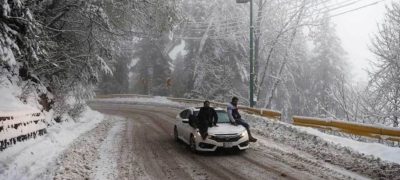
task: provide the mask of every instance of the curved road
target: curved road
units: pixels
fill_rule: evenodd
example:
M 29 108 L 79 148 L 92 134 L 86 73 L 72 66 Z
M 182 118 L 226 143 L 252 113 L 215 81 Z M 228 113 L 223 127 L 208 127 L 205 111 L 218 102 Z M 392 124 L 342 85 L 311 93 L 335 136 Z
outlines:
M 322 162 L 312 161 L 305 157 L 292 153 L 285 152 L 266 146 L 262 148 L 251 148 L 244 152 L 237 153 L 227 152 L 208 153 L 194 154 L 189 151 L 186 145 L 174 141 L 172 131 L 176 116 L 179 111 L 178 109 L 163 107 L 116 104 L 101 104 L 97 103 L 91 105 L 92 108 L 106 114 L 121 116 L 126 118 L 126 125 L 123 130 L 123 134 L 119 149 L 120 151 L 118 161 L 118 179 L 232 179 L 355 179 L 363 178 L 361 176 L 335 168 L 331 168 Z

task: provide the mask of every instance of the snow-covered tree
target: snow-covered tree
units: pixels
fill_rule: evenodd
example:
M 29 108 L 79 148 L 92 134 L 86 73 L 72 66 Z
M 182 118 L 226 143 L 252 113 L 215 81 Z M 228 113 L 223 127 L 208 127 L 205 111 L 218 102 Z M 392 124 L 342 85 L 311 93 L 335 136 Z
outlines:
M 376 55 L 375 66 L 376 64 L 376 70 L 371 72 L 371 77 L 369 90 L 373 93 L 373 101 L 375 102 L 372 113 L 376 118 L 383 119 L 386 124 L 390 124 L 395 127 L 399 127 L 400 109 L 400 3 L 396 2 L 393 2 L 391 7 L 388 7 L 384 22 L 379 27 L 379 32 L 373 40 L 372 52 Z
M 135 78 L 135 82 L 133 85 L 134 92 L 142 94 L 156 95 L 160 95 L 164 96 L 169 95 L 167 84 L 167 80 L 171 77 L 171 68 L 170 70 L 171 63 L 169 59 L 166 55 L 162 53 L 164 46 L 162 40 L 152 40 L 146 38 L 141 40 L 135 45 L 135 49 L 134 58 L 139 59 L 132 71 L 137 74 L 134 78 Z
M 346 65 L 345 56 L 346 54 L 341 45 L 340 39 L 336 36 L 335 31 L 334 25 L 331 23 L 329 18 L 324 18 L 321 25 L 317 29 L 314 36 L 314 44 L 313 57 L 311 60 L 310 65 L 312 76 L 312 84 L 310 88 L 310 92 L 309 96 L 315 98 L 310 103 L 316 104 L 316 115 L 320 115 L 334 117 L 337 111 L 337 107 L 335 103 L 331 97 L 332 92 L 336 89 L 337 82 L 340 82 L 344 79 L 346 79 Z
M 13 0 L 9 1 L 4 1 L 0 2 L 0 76 L 7 81 L 5 84 L 13 84 L 19 86 L 24 94 L 18 95 L 22 102 L 26 102 L 27 97 L 35 96 L 47 92 L 43 85 L 41 85 L 41 79 L 34 74 L 30 73 L 31 64 L 48 63 L 44 58 L 47 54 L 37 34 L 41 32 L 40 24 L 33 16 L 31 10 L 25 6 L 25 2 L 18 0 Z M 48 103 L 43 101 L 41 102 L 44 106 L 48 107 Z
M 195 37 L 194 39 L 184 39 L 185 43 L 185 50 L 187 53 L 183 58 L 182 62 L 175 65 L 175 74 L 185 73 L 185 86 L 179 86 L 179 88 L 185 88 L 185 97 L 212 99 L 225 101 L 232 95 L 242 96 L 240 92 L 244 89 L 243 82 L 246 78 L 246 73 L 242 67 L 249 63 L 245 58 L 246 51 L 240 39 L 248 34 L 227 34 L 234 28 L 239 31 L 241 27 L 232 25 L 226 19 L 244 12 L 242 7 L 231 2 L 221 1 L 212 1 L 202 0 L 200 1 L 185 1 L 183 4 L 183 12 L 189 23 L 184 23 L 174 31 L 174 36 Z M 172 86 L 174 92 L 176 86 Z M 231 11 L 235 9 L 238 11 Z
M 112 74 L 114 67 L 132 43 L 134 37 L 152 37 L 157 38 L 174 27 L 174 23 L 178 20 L 180 2 L 175 0 L 169 1 L 156 0 L 140 1 L 116 0 L 112 1 L 102 0 L 65 0 L 39 1 L 11 0 L 0 2 L 0 46 L 1 67 L 7 71 L 1 71 L 3 76 L 14 76 L 20 79 L 16 83 L 37 97 L 41 97 L 41 104 L 47 104 L 46 107 L 55 109 L 58 114 L 68 113 L 77 114 L 76 107 L 82 107 L 85 98 L 93 96 L 94 87 L 99 81 L 102 73 Z

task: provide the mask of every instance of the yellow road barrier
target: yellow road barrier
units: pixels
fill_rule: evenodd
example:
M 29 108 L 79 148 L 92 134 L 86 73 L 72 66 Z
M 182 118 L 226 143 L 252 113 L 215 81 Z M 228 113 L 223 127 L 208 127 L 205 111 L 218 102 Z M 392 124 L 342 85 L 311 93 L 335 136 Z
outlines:
M 248 113 L 259 115 L 265 117 L 267 117 L 275 119 L 281 119 L 281 112 L 268 109 L 263 109 L 253 108 L 245 106 L 239 106 L 239 110 L 240 109 Z
M 358 123 L 339 120 L 328 120 L 319 118 L 307 117 L 297 116 L 293 116 L 293 124 L 296 125 L 309 127 L 325 129 L 329 129 L 343 132 L 362 136 L 375 138 L 396 141 L 400 141 L 400 128 L 385 127 L 378 125 L 366 124 L 362 124 Z

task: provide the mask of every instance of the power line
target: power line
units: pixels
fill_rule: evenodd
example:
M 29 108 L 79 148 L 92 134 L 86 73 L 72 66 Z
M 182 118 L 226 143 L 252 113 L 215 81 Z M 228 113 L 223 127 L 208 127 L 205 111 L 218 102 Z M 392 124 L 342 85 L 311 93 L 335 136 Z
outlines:
M 245 19 L 249 18 L 248 17 L 238 16 L 236 17 L 231 18 L 228 20 L 216 21 L 212 21 L 213 24 L 224 25 L 234 24 L 237 23 L 243 23 Z M 210 21 L 204 21 L 200 22 L 186 22 L 184 23 L 190 26 L 197 26 L 197 28 L 199 28 L 204 27 L 202 28 L 207 28 L 210 23 Z M 320 2 L 316 5 L 313 5 L 309 7 L 320 5 L 326 2 L 332 1 L 330 0 L 325 0 Z M 289 11 L 297 9 L 303 6 L 295 6 L 297 7 L 292 7 L 286 10 L 288 10 Z M 268 14 L 261 16 L 261 18 L 268 16 Z M 289 2 L 288 0 L 287 2 Z
M 344 14 L 359 10 L 367 7 L 375 5 L 381 2 L 385 1 L 386 0 L 381 0 L 379 1 L 378 1 L 362 6 L 358 8 L 353 9 L 339 13 L 329 16 L 330 18 L 333 17 L 339 16 Z
M 359 2 L 363 1 L 365 0 L 354 0 L 349 2 L 349 1 L 346 0 L 344 1 L 333 4 L 331 4 L 325 7 L 324 8 L 330 10 L 335 10 L 339 8 L 348 6 Z M 237 23 L 239 23 L 244 22 L 242 21 L 248 18 L 242 16 L 238 18 L 236 17 L 231 18 L 228 20 L 216 21 L 212 21 L 213 24 L 223 25 L 227 25 Z M 203 21 L 201 22 L 185 22 L 186 25 L 192 26 L 196 25 L 199 29 L 199 27 L 203 27 L 205 28 L 209 26 L 210 21 Z M 333 0 L 326 0 L 319 2 L 319 3 L 308 6 L 307 8 L 316 7 L 323 5 L 327 2 L 331 1 Z M 296 9 L 301 8 L 304 6 L 296 6 L 288 9 L 286 10 L 290 11 L 288 12 L 298 10 Z M 263 18 L 268 16 L 268 14 L 266 14 L 262 16 L 260 17 Z M 320 9 L 324 9 L 322 8 L 320 8 Z
M 184 28 L 184 31 L 201 31 L 205 32 L 206 31 L 212 32 L 225 31 L 224 33 L 232 33 L 232 31 L 238 30 L 243 28 L 244 27 L 248 26 L 247 23 L 249 22 L 245 21 L 241 21 L 241 22 L 237 21 L 233 21 L 228 24 L 217 24 L 213 22 L 212 22 L 208 24 L 213 24 L 203 28 Z M 357 0 L 348 2 L 345 1 L 339 2 L 335 4 L 332 4 L 323 8 L 319 8 L 322 9 L 327 9 L 327 10 L 321 13 L 322 12 L 314 13 L 316 12 L 306 16 L 313 16 L 330 12 L 348 7 L 359 2 L 364 1 L 362 0 Z M 308 8 L 317 7 L 330 0 L 326 0 L 310 6 L 308 6 Z M 262 18 L 267 16 L 269 15 L 263 15 L 258 21 L 258 22 L 262 20 Z M 291 9 L 297 9 L 302 7 L 298 6 L 294 8 Z
M 342 12 L 329 16 L 327 17 L 329 18 L 338 16 L 355 11 L 371 6 L 372 6 L 384 1 L 385 0 L 379 0 L 356 8 Z M 218 35 L 208 36 L 211 39 L 224 39 L 219 37 L 230 37 L 239 35 L 243 35 L 239 33 L 244 33 L 248 31 L 243 32 L 242 30 L 242 32 L 238 32 L 227 34 Z M 202 37 L 190 37 L 180 36 L 175 38 L 183 39 L 187 39 L 198 40 L 202 39 Z M 344 8 L 349 6 L 350 5 L 354 4 L 354 2 L 359 2 L 362 0 L 358 0 L 350 3 L 347 3 L 346 6 L 343 6 L 342 4 L 341 8 Z M 331 11 L 329 10 L 315 14 L 316 15 L 323 14 Z M 339 10 L 340 8 L 335 7 L 334 10 Z
M 230 19 L 226 20 L 217 21 L 217 23 L 224 23 L 228 21 L 236 20 L 241 19 L 245 19 L 249 17 L 238 16 L 234 16 L 236 17 L 230 17 Z M 192 22 L 188 22 L 186 23 L 201 24 L 206 24 L 206 25 L 210 22 L 208 21 L 201 20 L 199 21 Z M 287 1 L 282 1 L 285 2 L 293 2 L 293 0 L 285 0 Z M 331 1 L 329 0 L 324 0 L 327 1 Z

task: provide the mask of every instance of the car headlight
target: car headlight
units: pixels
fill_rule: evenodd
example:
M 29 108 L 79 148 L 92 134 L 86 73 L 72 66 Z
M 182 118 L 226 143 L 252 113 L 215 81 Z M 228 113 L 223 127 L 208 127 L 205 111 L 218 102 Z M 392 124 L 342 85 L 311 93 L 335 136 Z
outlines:
M 243 137 L 247 135 L 247 131 L 243 131 L 240 135 L 240 137 Z

